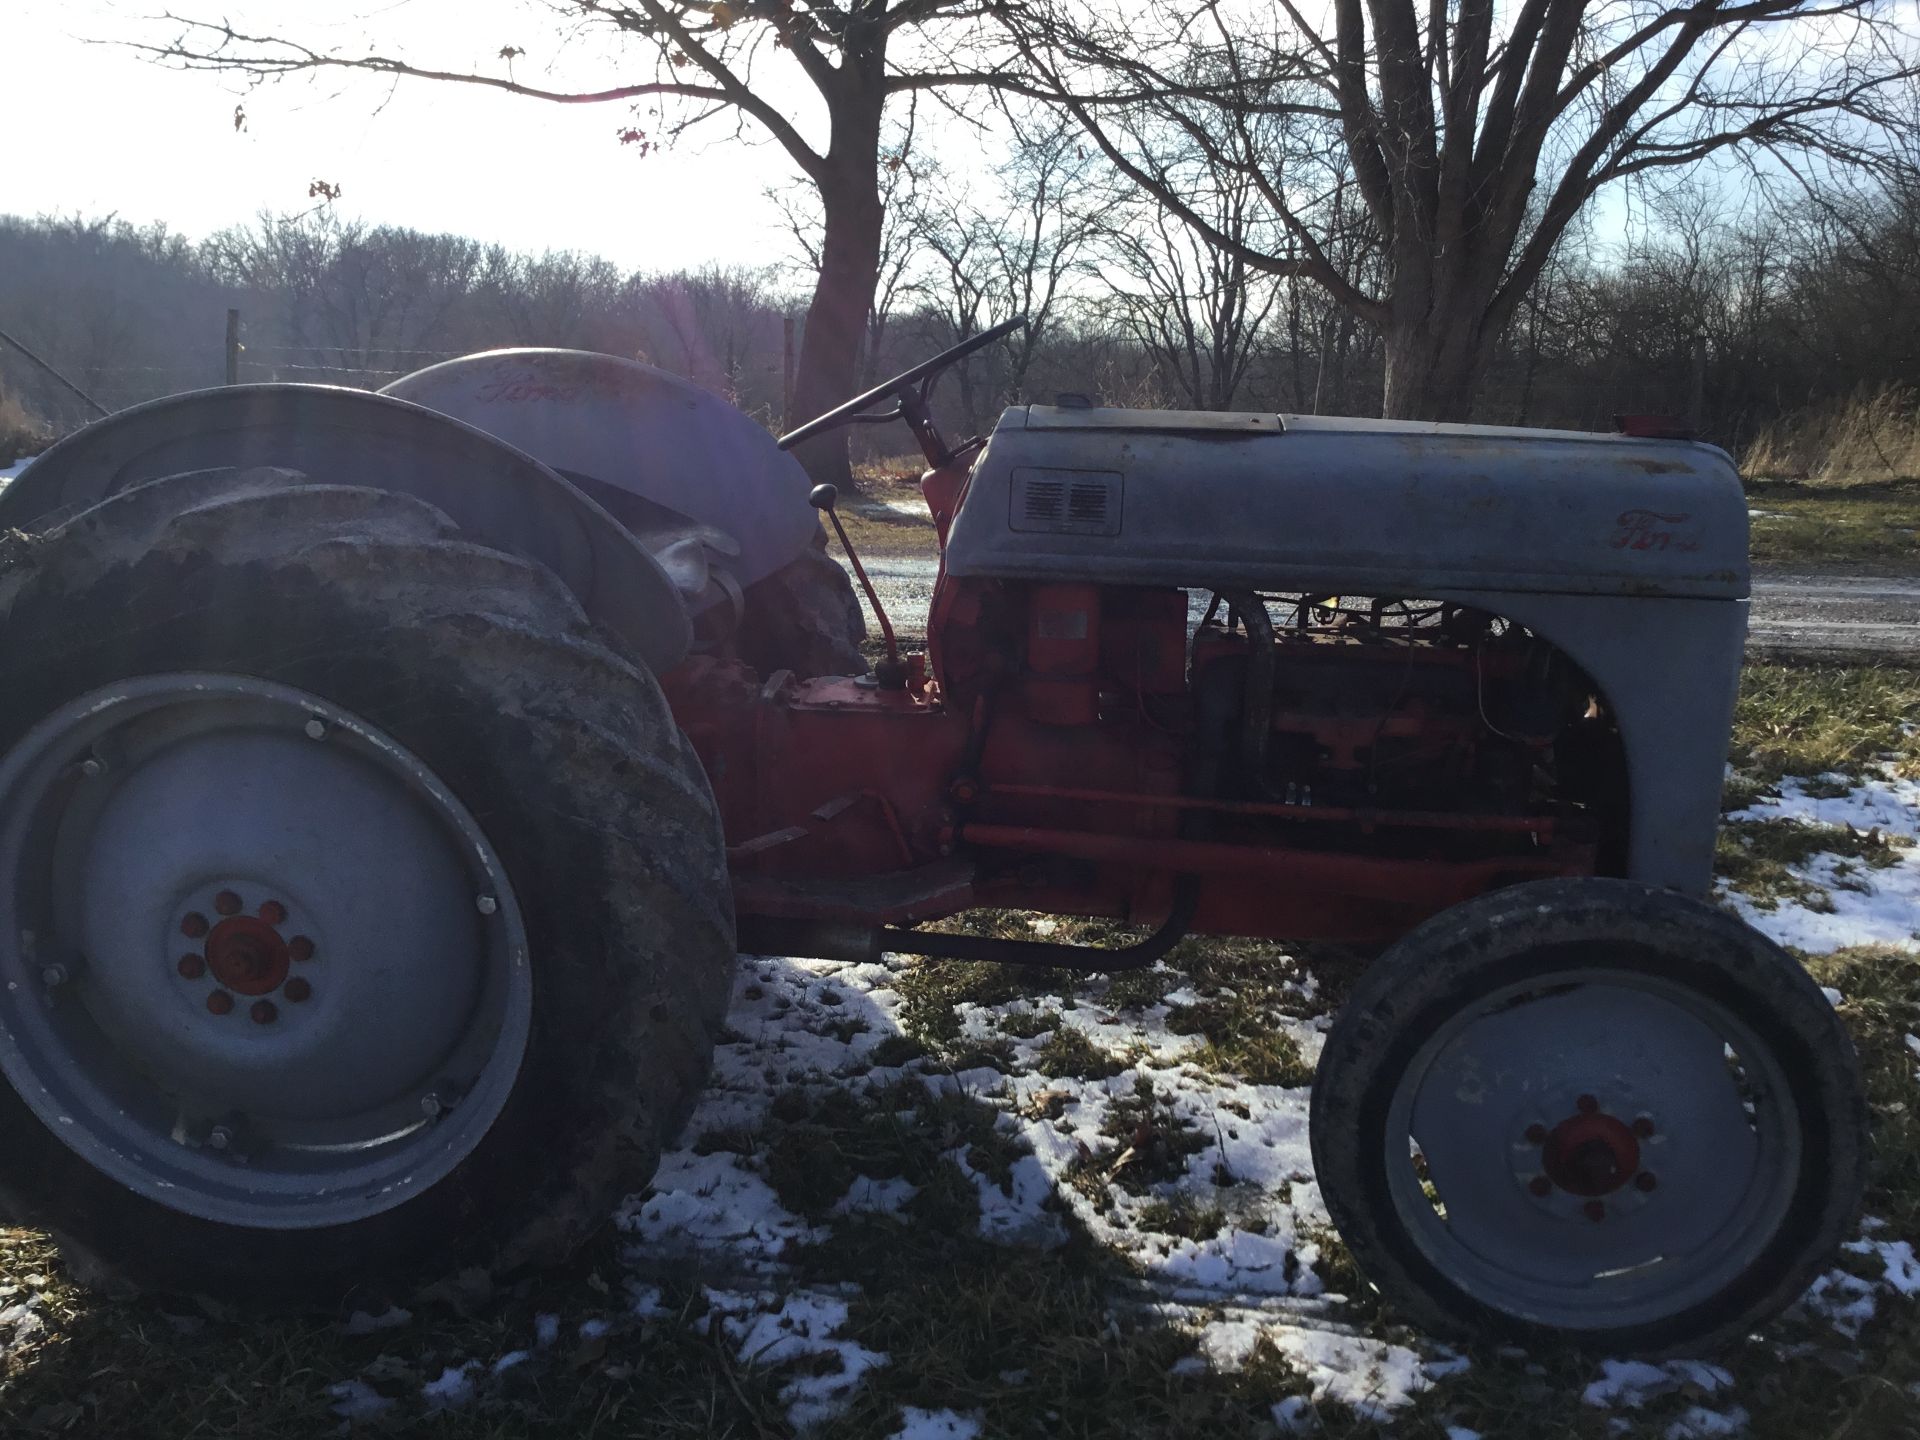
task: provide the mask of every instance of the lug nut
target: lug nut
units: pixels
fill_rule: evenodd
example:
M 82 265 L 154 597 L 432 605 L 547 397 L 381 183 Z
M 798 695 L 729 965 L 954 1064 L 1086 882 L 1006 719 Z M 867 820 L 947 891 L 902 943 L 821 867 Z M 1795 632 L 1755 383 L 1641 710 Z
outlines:
M 182 934 L 189 938 L 197 939 L 206 935 L 210 927 L 206 917 L 198 912 L 190 912 L 181 920 L 180 927 Z
M 259 910 L 259 917 L 269 925 L 278 925 L 285 922 L 288 916 L 287 907 L 277 900 L 268 900 L 262 904 Z
M 96 757 L 90 757 L 80 763 L 80 773 L 88 779 L 97 778 L 104 773 L 106 768 L 104 763 Z
M 1587 1202 L 1583 1209 L 1585 1214 L 1588 1219 L 1597 1223 L 1605 1220 L 1608 1211 L 1603 1201 L 1595 1199 Z
M 242 907 L 241 896 L 230 890 L 221 892 L 215 896 L 213 903 L 215 909 L 221 916 L 231 916 L 237 914 Z
M 1657 1177 L 1651 1171 L 1643 1171 L 1636 1177 L 1634 1182 L 1637 1189 L 1643 1192 L 1651 1192 L 1657 1188 Z
M 306 722 L 303 730 L 309 739 L 320 740 L 326 738 L 327 728 L 324 722 L 317 718 L 313 718 Z
M 283 987 L 283 994 L 288 1001 L 295 1003 L 305 1002 L 312 996 L 312 988 L 309 982 L 299 976 L 288 979 Z
M 225 1150 L 231 1145 L 233 1137 L 229 1127 L 222 1125 L 216 1125 L 209 1131 L 206 1142 L 209 1148 L 220 1150 Z
M 315 952 L 314 942 L 306 936 L 295 936 L 288 943 L 288 953 L 291 959 L 297 962 L 304 962 L 312 959 Z
M 1636 1136 L 1643 1139 L 1650 1138 L 1656 1133 L 1655 1121 L 1649 1116 L 1640 1116 L 1633 1121 L 1632 1128 Z
M 476 904 L 478 911 L 484 916 L 490 916 L 496 913 L 499 904 L 494 896 L 484 894 L 477 897 Z
M 54 963 L 44 966 L 40 974 L 44 984 L 50 988 L 62 985 L 70 978 L 66 966 L 58 963 Z
M 1543 1174 L 1533 1178 L 1529 1183 L 1528 1187 L 1531 1194 L 1537 1197 L 1544 1198 L 1551 1195 L 1554 1187 L 1551 1180 Z
M 430 1092 L 421 1098 L 420 1107 L 423 1115 L 429 1119 L 437 1118 L 443 1111 L 443 1104 L 438 1095 Z
M 278 1009 L 272 1002 L 264 999 L 254 1003 L 250 1010 L 250 1017 L 257 1024 L 271 1024 L 278 1018 Z
M 177 964 L 177 972 L 183 979 L 194 980 L 201 978 L 205 974 L 206 966 L 204 959 L 200 954 L 194 953 L 182 956 Z
M 1593 1114 L 1599 1109 L 1597 1099 L 1591 1095 L 1580 1095 L 1576 1101 L 1576 1108 L 1583 1114 Z
M 1526 1140 L 1531 1144 L 1537 1146 L 1543 1145 L 1547 1139 L 1549 1133 L 1544 1125 L 1536 1123 L 1529 1126 L 1525 1133 Z
M 206 1008 L 214 1015 L 223 1016 L 231 1012 L 234 1005 L 233 997 L 227 992 L 223 990 L 215 990 L 208 995 L 206 1001 Z

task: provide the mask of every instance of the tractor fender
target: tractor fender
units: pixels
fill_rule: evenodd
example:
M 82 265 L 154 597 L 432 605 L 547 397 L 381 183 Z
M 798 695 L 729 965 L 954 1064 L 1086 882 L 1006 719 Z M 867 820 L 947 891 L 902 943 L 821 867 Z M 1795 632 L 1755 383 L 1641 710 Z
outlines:
M 381 391 L 456 418 L 500 438 L 569 477 L 642 538 L 657 527 L 659 508 L 730 536 L 738 550 L 725 566 L 743 588 L 789 565 L 820 533 L 805 473 L 764 428 L 733 405 L 681 377 L 637 361 L 597 353 L 558 349 L 513 349 L 462 356 L 404 376 Z
M 1739 685 L 1749 607 L 1741 600 L 1550 594 L 1504 590 L 1435 591 L 1430 598 L 1472 607 L 1517 622 L 1557 647 L 1592 679 L 1615 717 L 1626 756 L 1629 820 L 1627 877 L 1698 896 L 1710 894 L 1728 742 Z
M 321 482 L 382 488 L 411 495 L 442 510 L 475 540 L 544 564 L 572 591 L 590 617 L 627 642 L 657 675 L 681 661 L 692 646 L 692 627 L 683 591 L 635 536 L 562 475 L 494 435 L 403 399 L 351 389 L 304 385 L 262 384 L 192 392 L 145 403 L 100 420 L 55 445 L 0 493 L 0 531 L 44 532 L 132 486 L 175 474 L 226 468 L 275 467 L 299 471 Z

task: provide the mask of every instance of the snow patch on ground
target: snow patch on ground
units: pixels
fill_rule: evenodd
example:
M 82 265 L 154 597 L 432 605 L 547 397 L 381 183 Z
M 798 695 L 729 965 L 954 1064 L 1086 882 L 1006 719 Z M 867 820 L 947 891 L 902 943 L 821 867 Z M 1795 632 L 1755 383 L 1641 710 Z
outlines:
M 14 1303 L 0 1305 L 0 1359 L 38 1334 L 45 1328 L 45 1323 L 38 1311 L 40 1296 L 35 1294 Z
M 1588 1385 L 1582 1395 L 1582 1402 L 1592 1407 L 1638 1409 L 1650 1400 L 1690 1387 L 1698 1393 L 1713 1394 L 1732 1386 L 1732 1375 L 1720 1367 L 1693 1360 L 1677 1360 L 1656 1364 L 1640 1361 L 1604 1360 L 1601 1377 Z
M 335 1415 L 346 1420 L 371 1420 L 381 1415 L 393 1406 L 394 1401 L 382 1395 L 362 1379 L 350 1379 L 330 1385 L 327 1392 L 333 1401 L 330 1408 Z
M 902 1426 L 893 1435 L 890 1440 L 977 1440 L 984 1432 L 981 1418 L 949 1410 L 927 1410 L 914 1407 L 902 1407 Z
M 946 1154 L 978 1194 L 980 1234 L 1009 1252 L 1056 1246 L 1080 1230 L 1137 1275 L 1137 1287 L 1115 1297 L 1116 1324 L 1133 1313 L 1192 1333 L 1198 1350 L 1171 1365 L 1175 1378 L 1237 1370 L 1265 1345 L 1300 1375 L 1306 1390 L 1271 1407 L 1282 1433 L 1316 1433 L 1323 1406 L 1347 1407 L 1364 1421 L 1384 1423 L 1470 1362 L 1444 1347 L 1390 1341 L 1349 1329 L 1324 1277 L 1320 1241 L 1330 1223 L 1313 1177 L 1306 1088 L 1244 1083 L 1200 1064 L 1201 1037 L 1175 1033 L 1176 1011 L 1219 996 L 1176 974 L 1160 1004 L 1109 1008 L 1098 982 L 1069 1001 L 1034 998 L 960 1008 L 962 1034 L 1008 1056 L 1007 1073 L 985 1067 L 950 1074 L 930 1060 L 875 1066 L 875 1049 L 901 1035 L 904 1002 L 890 966 L 744 957 L 712 1081 L 650 1190 L 618 1208 L 625 1270 L 613 1293 L 627 1308 L 615 1325 L 716 1323 L 740 1365 L 768 1376 L 796 1429 L 828 1430 L 866 1379 L 891 1358 L 847 1331 L 861 1291 L 798 1272 L 795 1252 L 831 1239 L 837 1223 L 910 1223 L 918 1189 L 905 1178 L 857 1178 L 820 1221 L 787 1210 L 750 1138 L 768 1133 L 775 1099 L 793 1089 L 813 1096 L 906 1079 L 989 1106 L 997 1133 L 1027 1152 L 995 1166 L 959 1139 Z M 1727 1371 L 1701 1362 L 1607 1360 L 1577 1397 L 1618 1430 L 1679 1440 L 1740 1434 L 1749 1424 Z M 1920 922 L 1920 849 L 1887 869 L 1836 876 L 1821 858 L 1808 865 L 1808 878 L 1864 887 L 1835 889 L 1832 916 L 1787 903 L 1758 915 L 1737 896 L 1727 902 L 1776 938 L 1817 950 L 1869 943 L 1909 943 Z M 1920 1264 L 1912 1244 L 1867 1221 L 1843 1268 L 1821 1275 L 1799 1306 L 1803 1319 L 1856 1336 L 1880 1304 L 1920 1293 Z M 1794 818 L 1920 838 L 1920 785 L 1887 774 L 1838 799 L 1811 796 L 1794 780 L 1742 819 Z M 531 1348 L 450 1365 L 420 1389 L 428 1409 L 469 1404 L 511 1369 L 556 1363 L 560 1318 L 536 1316 Z M 1054 1027 L 1072 1031 L 1126 1065 L 1110 1078 L 1047 1076 L 1041 1066 Z M 905 1407 L 895 1440 L 970 1440 L 987 1432 L 985 1413 Z M 1309 1063 L 1318 1056 L 1329 1020 L 1310 976 L 1291 980 L 1303 1018 L 1273 1017 Z M 378 1416 L 393 1404 L 363 1380 L 333 1387 L 334 1410 L 344 1419 Z M 1220 1219 L 1215 1227 L 1161 1227 L 1171 1204 Z M 405 1311 L 349 1319 L 352 1334 L 405 1323 Z M 1166 1134 L 1182 1138 L 1142 1180 L 1139 1160 Z M 704 1283 L 689 1305 L 672 1277 L 692 1266 Z M 1473 1440 L 1473 1431 L 1453 1424 L 1448 1440 Z
M 1870 1280 L 1835 1267 L 1819 1276 L 1797 1304 L 1806 1313 L 1826 1320 L 1840 1333 L 1849 1338 L 1856 1338 L 1865 1324 L 1877 1314 L 1879 1288 Z
M 1691 1406 L 1667 1427 L 1665 1440 L 1709 1440 L 1713 1437 L 1735 1436 L 1745 1432 L 1750 1422 L 1750 1416 L 1743 1407 L 1735 1406 L 1723 1413 L 1698 1406 Z
M 1360 1417 L 1383 1422 L 1431 1383 L 1423 1372 L 1419 1357 L 1406 1347 L 1358 1337 L 1293 1326 L 1273 1326 L 1263 1335 L 1311 1384 L 1315 1403 L 1330 1401 L 1349 1405 Z
M 1829 893 L 1833 909 L 1829 914 L 1786 902 L 1767 912 L 1736 891 L 1726 891 L 1722 901 L 1754 927 L 1781 944 L 1816 953 L 1869 945 L 1920 950 L 1920 783 L 1888 773 L 1848 783 L 1854 788 L 1840 796 L 1809 795 L 1806 781 L 1790 778 L 1780 781 L 1778 798 L 1766 798 L 1727 818 L 1744 821 L 1795 820 L 1905 838 L 1911 843 L 1897 852 L 1893 865 L 1876 869 L 1832 855 L 1817 855 L 1795 872 Z
M 780 1397 L 797 1429 L 817 1425 L 838 1415 L 866 1372 L 888 1363 L 886 1356 L 851 1341 L 834 1337 L 847 1320 L 847 1301 L 807 1290 L 790 1294 L 771 1309 L 766 1295 L 709 1290 L 706 1294 L 713 1311 L 721 1315 L 724 1332 L 736 1343 L 739 1361 L 748 1366 L 774 1367 L 804 1362 L 799 1371 L 781 1387 Z M 823 1372 L 822 1358 L 837 1362 L 837 1368 Z
M 1882 1283 L 1902 1296 L 1911 1298 L 1920 1295 L 1920 1260 L 1916 1260 L 1912 1243 L 1907 1241 L 1888 1241 L 1860 1240 L 1845 1246 L 1850 1252 L 1875 1255 L 1883 1265 Z
M 413 1317 L 411 1311 L 397 1306 L 391 1306 L 376 1316 L 356 1309 L 341 1326 L 342 1333 L 351 1336 L 360 1336 L 400 1327 L 410 1323 Z
M 465 1362 L 459 1365 L 445 1367 L 437 1379 L 422 1384 L 421 1389 L 422 1398 L 430 1410 L 445 1410 L 463 1407 L 474 1399 L 476 1388 L 473 1373 L 476 1367 L 473 1362 Z
M 746 1364 L 797 1371 L 779 1390 L 790 1420 L 798 1428 L 820 1425 L 838 1414 L 867 1372 L 888 1362 L 886 1356 L 836 1334 L 847 1323 L 847 1298 L 794 1286 L 785 1255 L 791 1247 L 825 1241 L 831 1232 L 789 1212 L 748 1157 L 725 1149 L 698 1154 L 705 1137 L 763 1127 L 773 1097 L 790 1087 L 834 1088 L 856 1075 L 882 1076 L 867 1059 L 876 1044 L 899 1031 L 898 1001 L 885 966 L 742 957 L 727 1036 L 717 1048 L 712 1077 L 676 1148 L 664 1157 L 648 1195 L 629 1198 L 615 1215 L 617 1226 L 635 1242 L 628 1249 L 636 1312 L 662 1314 L 659 1289 L 645 1282 L 658 1266 L 698 1259 L 707 1272 L 734 1277 L 730 1285 L 706 1289 L 706 1299 Z M 905 1181 L 862 1181 L 843 1196 L 837 1213 L 897 1213 L 916 1191 Z
M 917 493 L 910 496 L 878 496 L 864 497 L 855 503 L 856 513 L 902 519 L 924 526 L 931 524 L 927 501 Z

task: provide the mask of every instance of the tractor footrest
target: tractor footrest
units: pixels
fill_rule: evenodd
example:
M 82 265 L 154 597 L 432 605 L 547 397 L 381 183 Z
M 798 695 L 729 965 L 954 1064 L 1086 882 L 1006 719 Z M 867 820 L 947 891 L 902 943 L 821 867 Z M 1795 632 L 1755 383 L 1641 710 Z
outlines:
M 879 925 L 900 925 L 940 918 L 973 906 L 975 867 L 970 861 L 948 858 L 927 866 L 852 879 L 803 879 L 736 874 L 733 881 L 735 906 L 738 915 L 790 919 L 811 919 Z

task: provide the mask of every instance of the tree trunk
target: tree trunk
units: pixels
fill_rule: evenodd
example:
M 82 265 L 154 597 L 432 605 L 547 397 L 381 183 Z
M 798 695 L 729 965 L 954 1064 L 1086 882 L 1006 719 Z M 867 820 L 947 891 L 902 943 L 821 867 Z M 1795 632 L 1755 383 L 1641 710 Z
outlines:
M 1385 383 L 1382 411 L 1384 418 L 1460 422 L 1471 418 L 1474 394 L 1487 357 L 1479 308 L 1469 304 L 1452 307 L 1454 314 L 1426 313 L 1414 320 L 1390 322 L 1384 333 Z
M 841 167 L 842 173 L 820 187 L 825 218 L 819 277 L 806 316 L 797 364 L 793 410 L 801 423 L 827 411 L 857 394 L 863 344 L 877 284 L 884 214 L 877 181 L 877 162 L 871 149 L 865 158 Z M 843 488 L 851 486 L 847 432 L 840 429 L 795 450 L 813 483 L 830 483 Z

